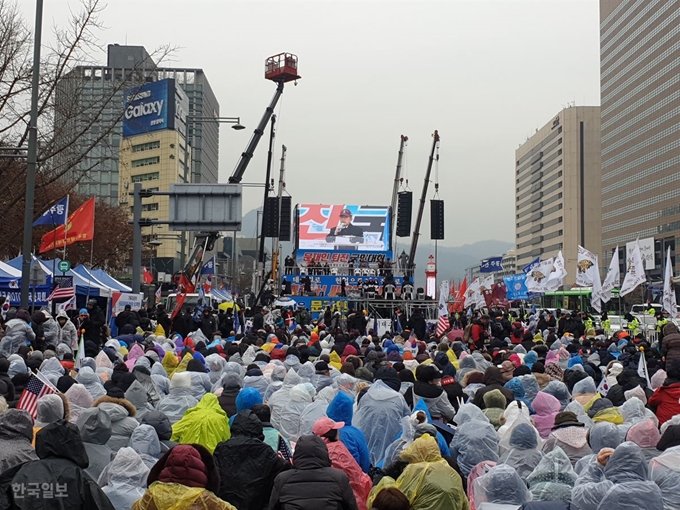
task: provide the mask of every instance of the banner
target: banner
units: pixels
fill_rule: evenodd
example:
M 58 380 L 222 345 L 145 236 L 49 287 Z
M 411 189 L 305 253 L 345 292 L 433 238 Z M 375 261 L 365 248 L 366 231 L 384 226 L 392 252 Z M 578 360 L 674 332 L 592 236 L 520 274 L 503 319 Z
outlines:
M 620 296 L 624 296 L 630 293 L 638 286 L 646 281 L 645 269 L 640 250 L 639 245 L 636 244 L 631 255 L 628 256 L 626 262 L 627 270 L 620 292 Z
M 527 275 L 540 263 L 540 257 L 536 257 L 533 261 L 526 265 L 523 269 L 524 274 Z
M 201 270 L 201 275 L 214 275 L 215 273 L 215 257 L 212 257 L 206 261 L 203 266 Z
M 467 287 L 467 278 L 465 277 L 456 292 L 452 309 L 453 312 L 462 312 L 464 309 L 464 304 L 466 299 Z
M 487 308 L 492 309 L 490 308 L 496 307 L 509 308 L 510 303 L 507 299 L 507 286 L 502 280 L 501 282 L 493 284 L 490 290 L 484 292 L 484 296 L 486 303 Z
M 124 310 L 126 305 L 130 306 L 132 310 L 137 311 L 141 309 L 143 302 L 143 293 L 138 294 L 130 293 L 114 292 L 112 295 L 112 316 L 115 317 Z
M 576 284 L 584 287 L 593 285 L 595 274 L 595 270 L 597 267 L 597 257 L 591 252 L 581 246 L 578 246 Z
M 358 262 L 363 260 L 370 264 L 376 264 L 388 260 L 392 261 L 392 251 L 380 252 L 370 252 L 344 251 L 337 250 L 333 251 L 306 251 L 296 250 L 296 260 L 299 266 L 307 266 L 311 262 L 330 265 L 337 264 L 347 266 L 352 259 L 355 268 L 359 266 Z
M 670 247 L 668 247 L 667 252 L 664 280 L 663 297 L 663 307 L 669 314 L 672 319 L 677 318 L 677 306 L 675 288 L 673 278 L 674 278 L 670 252 Z
M 43 235 L 39 252 L 41 254 L 56 248 L 61 248 L 78 242 L 89 241 L 93 239 L 94 231 L 95 197 L 86 202 L 73 213 L 69 217 L 66 225 L 60 225 L 55 229 Z
M 604 282 L 602 285 L 602 295 L 601 299 L 603 303 L 609 302 L 612 296 L 612 290 L 620 285 L 619 249 L 618 245 L 613 254 L 607 274 Z
M 343 278 L 346 283 L 346 294 L 352 294 L 359 293 L 364 282 L 379 282 L 376 286 L 376 294 L 381 295 L 385 278 L 377 276 L 346 276 L 342 277 L 338 276 L 296 275 L 285 275 L 286 280 L 291 282 L 291 290 L 293 297 L 298 296 L 303 288 L 303 278 L 309 277 L 312 289 L 316 291 L 317 295 L 325 297 L 341 296 L 341 282 Z M 394 283 L 397 292 L 400 292 L 404 279 L 403 277 L 393 277 Z
M 474 280 L 467 289 L 465 294 L 465 298 L 463 303 L 463 307 L 466 308 L 470 307 L 476 304 L 478 300 L 478 296 L 480 287 L 480 282 L 478 278 L 475 278 Z
M 390 244 L 390 208 L 382 206 L 336 205 L 318 204 L 301 204 L 298 209 L 298 215 L 297 248 L 304 250 L 313 250 L 332 251 L 337 249 L 353 251 L 361 251 L 384 252 L 389 250 Z
M 553 268 L 553 259 L 549 257 L 549 259 L 542 261 L 537 265 L 534 268 L 527 276 L 526 283 L 527 290 L 530 292 L 539 293 L 548 291 L 548 278 Z
M 528 290 L 526 284 L 527 276 L 524 274 L 516 274 L 503 278 L 507 289 L 507 299 L 511 301 L 524 300 L 528 300 Z
M 65 224 L 68 217 L 68 209 L 69 197 L 67 195 L 42 214 L 38 219 L 34 221 L 33 226 L 44 225 L 56 226 Z
M 591 299 L 591 305 L 598 313 L 602 313 L 602 297 L 603 295 L 602 290 L 602 286 L 600 278 L 599 265 L 598 258 L 599 257 L 595 256 L 594 270 Z
M 489 276 L 484 278 L 480 281 L 479 290 L 477 297 L 476 308 L 481 308 L 487 306 L 486 294 L 491 293 L 494 283 L 494 279 L 493 274 Z
M 488 259 L 483 260 L 480 265 L 480 273 L 490 273 L 503 271 L 502 262 L 502 257 L 493 257 Z
M 448 311 L 446 304 L 449 292 L 449 282 L 445 280 L 440 283 L 438 311 L 438 319 L 436 331 L 437 337 L 441 337 L 445 331 L 449 329 Z
M 564 278 L 566 277 L 567 273 L 563 256 L 561 249 L 555 258 L 553 263 L 553 267 L 550 274 L 548 278 L 547 286 L 547 290 L 551 291 L 555 291 L 564 284 Z
M 631 258 L 637 241 L 640 251 L 640 255 L 644 264 L 644 270 L 651 270 L 655 269 L 655 257 L 654 238 L 646 238 L 644 239 L 639 239 L 635 242 L 630 242 L 626 243 L 626 252 L 627 258 Z

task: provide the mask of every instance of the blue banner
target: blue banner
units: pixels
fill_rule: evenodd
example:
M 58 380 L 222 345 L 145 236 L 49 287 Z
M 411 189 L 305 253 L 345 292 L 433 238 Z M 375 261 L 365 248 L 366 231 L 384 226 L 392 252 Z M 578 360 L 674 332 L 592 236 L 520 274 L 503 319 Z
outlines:
M 528 300 L 528 290 L 526 284 L 526 274 L 516 274 L 511 276 L 503 278 L 504 281 L 507 288 L 507 293 L 506 297 L 509 301 L 524 300 Z
M 40 216 L 33 224 L 34 227 L 40 225 L 52 225 L 50 226 L 62 225 L 66 223 L 68 215 L 68 195 L 62 199 L 51 207 Z
M 540 257 L 538 257 L 524 267 L 523 270 L 524 274 L 527 275 L 540 263 Z
M 323 276 L 309 275 L 312 291 L 317 293 L 318 296 L 329 297 L 341 296 L 341 283 L 344 278 L 346 287 L 345 290 L 347 295 L 359 293 L 364 282 L 372 282 L 376 287 L 376 294 L 380 295 L 385 278 L 376 276 Z M 292 296 L 298 296 L 304 285 L 303 278 L 306 276 L 296 275 L 285 275 L 286 280 L 291 282 Z M 394 284 L 398 293 L 403 285 L 403 277 L 394 277 Z M 374 284 L 377 280 L 377 285 Z M 299 298 L 295 297 L 296 301 Z
M 214 275 L 215 273 L 215 259 L 216 258 L 212 257 L 203 265 L 201 272 L 202 275 Z
M 493 257 L 488 259 L 481 261 L 480 268 L 480 273 L 491 273 L 496 272 L 503 271 L 502 262 L 502 257 Z

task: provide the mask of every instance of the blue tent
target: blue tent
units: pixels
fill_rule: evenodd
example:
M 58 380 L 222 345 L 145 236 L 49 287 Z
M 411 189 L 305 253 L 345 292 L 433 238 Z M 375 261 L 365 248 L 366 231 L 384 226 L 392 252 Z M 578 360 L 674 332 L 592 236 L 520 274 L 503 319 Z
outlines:
M 89 269 L 82 265 L 81 265 L 71 270 L 86 279 L 113 290 L 114 291 L 127 292 L 131 292 L 131 288 L 124 285 L 110 276 L 104 270 L 95 270 Z
M 21 264 L 17 267 L 0 261 L 0 294 L 8 299 L 11 306 L 19 306 L 21 303 Z M 51 277 L 48 277 L 46 285 L 31 286 L 29 296 L 29 304 L 37 306 L 43 306 L 47 304 L 47 298 L 51 292 L 52 288 Z M 35 303 L 32 302 L 35 295 Z

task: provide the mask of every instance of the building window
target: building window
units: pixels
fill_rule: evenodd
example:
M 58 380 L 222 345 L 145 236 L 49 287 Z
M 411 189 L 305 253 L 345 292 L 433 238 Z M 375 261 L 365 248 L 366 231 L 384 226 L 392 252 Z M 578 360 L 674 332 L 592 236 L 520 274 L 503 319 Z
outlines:
M 157 157 L 152 157 L 135 160 L 132 160 L 131 165 L 134 168 L 152 165 L 157 164 L 160 162 L 160 157 L 155 156 Z
M 150 203 L 148 204 L 143 204 L 142 207 L 142 211 L 158 211 L 159 209 L 159 203 Z
M 137 175 L 133 175 L 130 180 L 134 183 L 147 181 L 151 180 L 155 180 L 159 179 L 159 172 L 153 172 L 149 173 L 141 174 Z
M 160 146 L 160 141 L 154 141 L 145 143 L 139 144 L 137 144 L 132 146 L 132 152 L 138 152 L 156 149 L 161 147 Z

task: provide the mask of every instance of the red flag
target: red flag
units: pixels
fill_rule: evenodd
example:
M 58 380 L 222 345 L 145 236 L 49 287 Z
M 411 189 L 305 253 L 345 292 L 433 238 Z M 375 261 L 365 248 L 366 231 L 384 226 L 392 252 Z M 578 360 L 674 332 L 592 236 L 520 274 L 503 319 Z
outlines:
M 453 312 L 462 312 L 464 308 L 463 303 L 464 305 L 465 295 L 467 291 L 467 280 L 465 277 L 460 285 L 457 292 L 455 296 L 455 301 L 453 307 Z
M 146 269 L 146 267 L 143 267 L 143 282 L 148 285 L 152 283 L 154 279 L 153 274 Z
M 175 307 L 171 313 L 170 317 L 172 321 L 180 311 L 182 308 L 186 299 L 186 293 L 177 293 L 176 298 L 176 303 Z
M 60 225 L 54 230 L 43 235 L 39 252 L 40 254 L 78 242 L 89 241 L 93 239 L 94 233 L 95 198 L 93 197 L 81 206 L 69 216 L 66 225 Z

